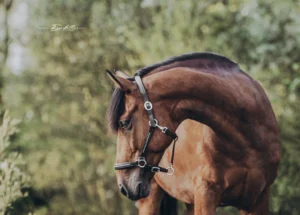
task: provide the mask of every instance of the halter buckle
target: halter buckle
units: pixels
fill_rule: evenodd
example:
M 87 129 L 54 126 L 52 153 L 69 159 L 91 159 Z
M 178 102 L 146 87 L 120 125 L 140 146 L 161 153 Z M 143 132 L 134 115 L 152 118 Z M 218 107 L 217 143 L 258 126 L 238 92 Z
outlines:
M 164 127 L 160 130 L 164 133 L 167 133 L 165 132 L 169 129 L 166 127 Z
M 147 164 L 146 159 L 145 161 L 145 157 L 138 157 L 137 161 L 138 165 L 140 168 L 144 168 Z
M 151 172 L 160 172 L 160 168 L 158 167 L 152 167 L 151 170 Z
M 165 127 L 159 125 L 157 120 L 155 118 L 154 120 L 154 125 L 151 124 L 151 121 L 149 121 L 149 126 L 157 127 L 158 128 L 164 133 L 166 133 L 168 129 L 169 128 Z
M 147 111 L 152 110 L 153 107 L 151 102 L 150 101 L 146 101 L 144 104 L 144 107 Z
M 172 165 L 172 164 L 169 165 L 171 166 L 166 169 L 168 170 L 167 175 L 171 176 L 172 175 L 173 175 L 175 171 Z M 170 169 L 170 173 L 169 171 Z

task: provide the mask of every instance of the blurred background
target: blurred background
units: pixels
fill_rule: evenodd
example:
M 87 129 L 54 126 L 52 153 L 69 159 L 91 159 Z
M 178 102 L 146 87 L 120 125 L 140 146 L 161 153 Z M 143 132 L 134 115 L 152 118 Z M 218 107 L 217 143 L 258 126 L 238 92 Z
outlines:
M 196 51 L 209 51 L 224 55 L 239 63 L 240 67 L 261 83 L 270 99 L 279 122 L 282 146 L 282 157 L 278 177 L 273 186 L 270 207 L 273 215 L 300 215 L 300 111 L 300 0 L 184 0 L 52 0 L 0 0 L 0 111 L 0 214 L 75 215 L 89 214 L 126 215 L 138 214 L 135 204 L 119 194 L 113 167 L 115 156 L 115 137 L 108 131 L 105 115 L 113 88 L 110 80 L 106 77 L 105 69 L 119 69 L 132 75 L 138 68 L 163 60 L 171 56 Z M 219 210 L 218 214 L 237 214 L 234 209 Z M 185 209 L 180 205 L 180 214 Z

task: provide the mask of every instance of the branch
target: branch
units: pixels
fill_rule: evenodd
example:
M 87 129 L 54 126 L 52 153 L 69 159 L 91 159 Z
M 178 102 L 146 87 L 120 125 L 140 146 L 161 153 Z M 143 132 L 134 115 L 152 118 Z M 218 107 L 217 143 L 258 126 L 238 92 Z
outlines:
M 8 15 L 12 4 L 12 0 L 4 0 L 4 5 L 5 9 L 4 13 L 4 35 L 3 46 L 1 50 L 3 53 L 3 57 L 1 62 L 0 63 L 0 110 L 1 110 L 3 103 L 2 97 L 3 85 L 3 72 L 5 68 L 8 56 L 9 45 L 10 41 L 9 29 L 8 24 Z

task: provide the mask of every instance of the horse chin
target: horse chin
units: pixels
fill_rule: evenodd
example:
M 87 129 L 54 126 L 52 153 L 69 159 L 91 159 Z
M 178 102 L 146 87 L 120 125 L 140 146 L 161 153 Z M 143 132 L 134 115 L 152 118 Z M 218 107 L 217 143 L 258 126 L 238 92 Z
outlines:
M 151 191 L 151 185 L 147 183 L 145 184 L 139 184 L 137 188 L 136 187 L 136 192 L 134 196 L 132 196 L 132 198 L 129 197 L 131 200 L 136 201 L 140 199 L 141 199 L 145 198 L 149 196 Z
M 129 192 L 126 196 L 131 200 L 136 201 L 140 199 L 145 198 L 149 196 L 151 191 L 151 185 L 147 183 L 146 184 L 140 183 L 136 186 L 135 190 L 136 191 L 131 193 Z

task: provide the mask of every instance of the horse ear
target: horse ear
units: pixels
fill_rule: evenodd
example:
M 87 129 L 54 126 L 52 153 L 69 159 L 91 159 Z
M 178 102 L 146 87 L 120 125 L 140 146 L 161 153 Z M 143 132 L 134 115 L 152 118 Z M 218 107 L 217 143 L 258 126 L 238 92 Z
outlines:
M 121 89 L 125 92 L 130 92 L 135 89 L 135 84 L 129 80 L 126 79 L 130 77 L 129 76 L 122 72 L 118 71 L 115 76 L 112 72 L 111 72 L 107 70 L 106 71 L 108 75 L 114 83 L 116 87 L 120 88 Z
M 120 71 L 116 71 L 116 76 L 118 76 L 126 79 L 131 78 L 124 72 Z

